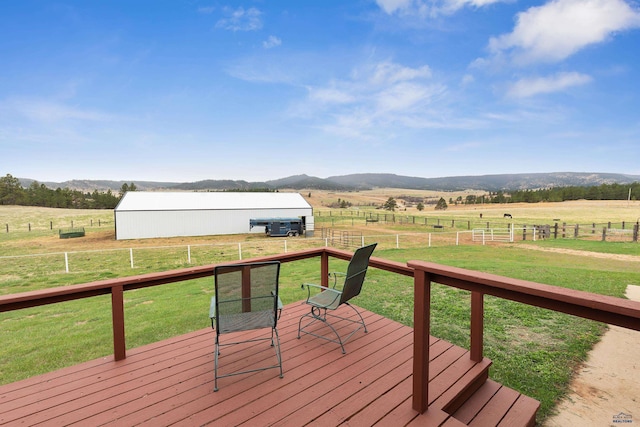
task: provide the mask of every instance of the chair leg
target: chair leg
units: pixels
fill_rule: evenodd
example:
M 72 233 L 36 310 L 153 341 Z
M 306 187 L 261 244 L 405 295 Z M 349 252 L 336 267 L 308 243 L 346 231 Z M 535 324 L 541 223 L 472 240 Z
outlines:
M 297 338 L 300 339 L 301 335 L 300 336 L 301 332 L 320 338 L 324 339 L 328 341 L 338 343 L 341 347 L 343 354 L 346 354 L 342 339 L 336 330 L 326 319 L 326 309 L 321 309 L 316 307 L 312 307 L 311 312 L 304 315 L 300 317 L 299 324 L 298 334 Z M 333 340 L 323 336 L 310 332 L 303 330 L 307 327 L 313 324 L 316 321 L 320 321 L 331 329 L 338 339 Z M 305 317 L 310 317 L 311 321 L 304 327 L 301 327 L 302 321 Z
M 276 328 L 272 328 L 272 346 L 274 346 L 275 347 L 276 355 L 278 361 L 280 372 L 280 378 L 283 378 L 282 360 L 280 348 L 280 343 L 279 336 L 278 332 Z M 274 336 L 275 334 L 275 339 L 276 345 L 274 345 L 273 335 Z
M 363 318 L 357 309 L 353 306 L 347 302 L 345 302 L 345 304 L 352 308 L 356 313 L 360 319 L 362 324 L 364 328 L 364 332 L 367 333 L 368 331 L 365 323 Z
M 214 355 L 214 392 L 218 392 L 218 360 L 220 352 L 219 351 L 219 339 L 218 335 L 216 335 Z

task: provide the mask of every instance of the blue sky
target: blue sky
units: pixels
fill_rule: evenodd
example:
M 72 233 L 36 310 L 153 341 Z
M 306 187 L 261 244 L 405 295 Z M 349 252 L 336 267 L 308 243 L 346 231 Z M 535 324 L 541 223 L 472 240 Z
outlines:
M 77 179 L 147 180 L 188 182 L 206 179 L 271 180 L 301 173 L 321 177 L 358 173 L 388 173 L 424 177 L 566 171 L 640 174 L 640 3 L 636 0 L 420 0 L 284 1 L 116 0 L 50 1 L 0 1 L 0 174 L 46 181 Z

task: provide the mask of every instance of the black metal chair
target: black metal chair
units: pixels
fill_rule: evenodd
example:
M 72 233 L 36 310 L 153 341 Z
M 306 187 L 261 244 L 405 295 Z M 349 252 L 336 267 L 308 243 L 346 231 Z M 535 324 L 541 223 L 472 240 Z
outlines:
M 216 332 L 215 345 L 214 370 L 215 380 L 214 391 L 218 391 L 218 379 L 230 376 L 277 368 L 283 378 L 282 362 L 277 324 L 282 305 L 278 295 L 278 288 L 280 265 L 278 261 L 268 262 L 237 264 L 216 266 L 214 270 L 215 286 L 215 295 L 211 300 L 209 316 L 212 323 L 212 327 Z M 250 342 L 269 341 L 271 346 L 275 349 L 277 364 L 262 367 L 236 371 L 222 375 L 219 374 L 219 359 L 221 347 Z M 266 336 L 244 340 L 221 343 L 221 335 L 228 333 L 269 328 L 271 333 Z
M 344 345 L 356 332 L 362 328 L 367 332 L 366 325 L 362 316 L 348 301 L 360 294 L 368 267 L 370 257 L 377 244 L 375 243 L 370 245 L 357 249 L 349 263 L 346 273 L 336 272 L 329 273 L 333 278 L 333 287 L 325 287 L 313 284 L 303 284 L 302 288 L 307 290 L 308 294 L 306 304 L 311 306 L 311 311 L 301 317 L 299 322 L 298 339 L 302 333 L 307 334 L 339 344 L 342 349 L 343 354 L 346 353 Z M 357 324 L 357 328 L 342 338 L 335 328 L 327 319 L 329 317 Z M 360 320 L 354 320 L 347 317 L 329 313 L 327 311 L 334 311 L 341 307 L 343 304 L 354 310 Z M 310 327 L 318 322 L 322 322 L 331 329 L 336 338 L 329 337 L 317 334 Z M 344 281 L 341 287 L 337 286 L 339 277 L 344 277 Z

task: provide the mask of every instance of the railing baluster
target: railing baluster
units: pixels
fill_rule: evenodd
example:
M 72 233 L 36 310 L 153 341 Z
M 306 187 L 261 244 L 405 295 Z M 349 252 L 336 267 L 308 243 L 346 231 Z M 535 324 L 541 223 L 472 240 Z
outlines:
M 126 358 L 125 332 L 124 313 L 124 307 L 123 286 L 121 285 L 111 287 L 112 307 L 112 321 L 113 331 L 114 353 L 115 360 L 122 360 Z
M 483 300 L 484 294 L 476 291 L 471 291 L 471 305 L 470 346 L 470 356 L 472 361 L 477 362 L 481 362 L 483 358 L 483 334 L 484 312 Z
M 429 353 L 430 331 L 430 298 L 431 282 L 430 275 L 425 272 L 417 269 L 414 274 L 414 347 L 413 370 L 413 409 L 422 414 L 427 411 L 429 399 L 428 395 L 429 373 Z
M 325 252 L 324 251 L 321 255 L 321 286 L 328 287 L 329 285 L 329 255 Z

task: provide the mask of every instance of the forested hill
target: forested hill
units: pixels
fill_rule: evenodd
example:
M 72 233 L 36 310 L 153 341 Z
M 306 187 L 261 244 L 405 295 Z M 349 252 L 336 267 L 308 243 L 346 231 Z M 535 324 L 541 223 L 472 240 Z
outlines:
M 149 190 L 148 183 L 141 189 L 136 183 L 122 183 L 116 193 L 109 188 L 102 192 L 95 188 L 90 192 L 66 187 L 53 189 L 34 180 L 26 189 L 19 179 L 9 175 L 0 178 L 0 205 L 20 205 L 62 208 L 111 209 L 115 208 L 123 194 L 128 191 Z M 516 189 L 509 191 L 485 189 L 486 194 L 478 196 L 471 195 L 462 203 L 498 203 L 558 201 L 585 199 L 590 200 L 623 200 L 629 198 L 636 200 L 640 195 L 640 179 L 634 182 L 624 183 L 614 182 L 588 186 L 573 185 L 565 186 L 550 186 L 546 188 L 528 189 Z M 238 186 L 235 181 L 226 181 L 223 189 L 208 188 L 214 184 L 201 182 L 194 190 L 187 185 L 173 186 L 173 190 L 192 191 L 278 191 L 279 187 L 274 187 L 273 182 L 253 185 L 244 181 Z M 345 191 L 356 190 L 366 182 L 371 183 L 375 181 L 369 177 L 359 176 L 352 188 L 337 183 L 335 188 Z M 387 187 L 412 188 L 408 182 L 402 187 L 402 177 L 385 181 Z M 303 180 L 307 184 L 300 189 L 320 188 L 319 178 L 313 178 Z M 291 176 L 286 184 L 281 182 L 282 188 L 291 189 L 293 184 L 302 182 Z
M 640 181 L 640 175 L 633 175 L 602 173 L 559 172 L 555 173 L 538 173 L 504 174 L 473 176 L 460 176 L 433 178 L 426 178 L 380 173 L 354 174 L 321 178 L 304 175 L 299 175 L 263 182 L 250 182 L 243 180 L 207 180 L 177 183 L 172 182 L 134 181 L 138 190 L 151 191 L 157 190 L 204 191 L 254 191 L 258 189 L 272 190 L 289 189 L 302 190 L 309 189 L 343 191 L 377 188 L 396 188 L 443 191 L 476 190 L 491 192 L 501 191 L 506 192 L 574 186 L 583 187 L 598 186 L 602 184 L 627 184 Z M 26 178 L 19 178 L 20 184 L 26 189 L 35 183 L 52 189 L 65 188 L 87 192 L 110 190 L 117 193 L 127 181 L 91 180 L 74 180 L 62 182 L 39 182 Z

